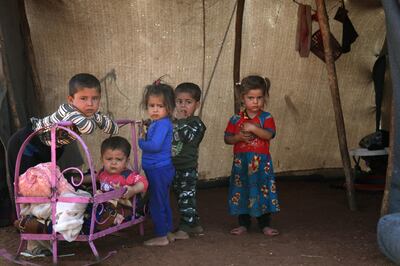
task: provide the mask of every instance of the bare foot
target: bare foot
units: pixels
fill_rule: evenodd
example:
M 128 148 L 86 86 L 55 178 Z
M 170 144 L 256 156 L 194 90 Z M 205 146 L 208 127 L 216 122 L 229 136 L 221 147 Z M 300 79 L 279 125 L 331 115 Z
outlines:
M 185 240 L 190 238 L 187 232 L 186 232 L 182 230 L 179 230 L 174 233 L 174 238 L 178 240 Z
M 279 235 L 279 231 L 276 229 L 269 227 L 264 227 L 262 231 L 262 232 L 265 236 L 269 236 L 271 237 Z
M 169 244 L 169 240 L 168 240 L 167 236 L 162 236 L 164 237 L 156 237 L 148 240 L 144 242 L 144 245 L 149 246 L 165 246 Z
M 243 226 L 239 226 L 239 227 L 233 229 L 229 232 L 233 235 L 241 235 L 247 232 L 247 228 Z

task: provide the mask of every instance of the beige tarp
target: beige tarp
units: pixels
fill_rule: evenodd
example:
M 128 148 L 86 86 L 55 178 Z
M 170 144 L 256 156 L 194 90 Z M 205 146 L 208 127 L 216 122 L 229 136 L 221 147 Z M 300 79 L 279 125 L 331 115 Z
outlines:
M 27 11 L 40 77 L 45 94 L 45 109 L 49 114 L 66 99 L 68 79 L 78 72 L 90 72 L 103 79 L 102 110 L 113 114 L 115 118 L 141 119 L 146 116 L 139 106 L 143 87 L 164 74 L 169 74 L 164 80 L 174 86 L 183 81 L 195 82 L 206 89 L 222 44 L 221 54 L 204 103 L 203 119 L 208 129 L 200 150 L 200 167 L 201 178 L 209 179 L 228 175 L 231 167 L 232 147 L 224 144 L 223 137 L 225 126 L 233 111 L 233 63 L 235 16 L 230 25 L 226 40 L 222 43 L 235 4 L 233 0 L 205 1 L 205 28 L 203 29 L 203 1 L 173 0 L 124 1 L 120 0 L 84 1 L 27 1 Z M 296 26 L 297 4 L 288 0 L 279 1 L 247 0 L 244 13 L 241 76 L 259 74 L 270 78 L 272 85 L 266 109 L 274 116 L 277 126 L 277 136 L 272 142 L 272 155 L 275 171 L 279 172 L 341 167 L 341 163 L 333 110 L 325 66 L 321 60 L 311 54 L 309 58 L 300 58 L 294 47 Z M 345 1 L 352 21 L 359 35 L 350 52 L 341 56 L 336 64 L 349 147 L 355 147 L 361 137 L 374 131 L 374 93 L 371 70 L 385 38 L 384 12 L 377 1 Z M 333 33 L 340 43 L 342 24 L 333 19 L 340 1 L 327 1 L 327 8 Z M 99 143 L 106 136 L 100 133 L 86 138 L 97 166 Z M 204 81 L 202 76 L 203 62 L 205 66 Z M 313 22 L 313 30 L 318 29 L 318 24 Z M 203 30 L 205 30 L 205 44 L 203 44 Z

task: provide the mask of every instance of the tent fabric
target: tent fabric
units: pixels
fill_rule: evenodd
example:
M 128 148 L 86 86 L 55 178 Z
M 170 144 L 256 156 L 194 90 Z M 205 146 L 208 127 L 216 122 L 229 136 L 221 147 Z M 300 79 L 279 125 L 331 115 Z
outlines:
M 29 65 L 26 58 L 24 46 L 23 37 L 20 31 L 20 23 L 18 7 L 18 1 L 6 0 L 0 2 L 0 24 L 4 40 L 5 62 L 8 66 L 9 77 L 12 88 L 6 88 L 3 66 L 1 66 L 0 77 L 0 110 L 1 114 L 0 131 L 0 136 L 3 142 L 7 143 L 9 137 L 16 129 L 11 118 L 8 107 L 9 103 L 7 97 L 7 89 L 12 89 L 17 103 L 17 114 L 23 126 L 26 122 L 26 118 L 37 114 L 37 103 L 33 92 L 32 81 L 28 67 Z M 1 65 L 3 64 L 1 57 L 0 59 Z
M 201 179 L 210 179 L 229 175 L 231 167 L 232 147 L 224 144 L 223 133 L 228 119 L 233 113 L 234 103 L 232 74 L 234 45 L 234 19 L 229 26 L 229 20 L 235 5 L 235 0 L 204 1 L 205 19 L 203 28 L 203 1 L 188 0 L 178 1 L 151 0 L 147 1 L 110 0 L 88 1 L 39 1 L 27 0 L 26 7 L 39 74 L 44 91 L 46 112 L 51 113 L 66 98 L 67 84 L 70 77 L 79 72 L 90 72 L 101 78 L 103 87 L 102 110 L 113 114 L 115 118 L 141 119 L 147 117 L 139 105 L 144 87 L 162 75 L 168 74 L 164 80 L 174 86 L 185 81 L 196 82 L 205 89 L 209 83 L 226 29 L 228 33 L 205 100 L 202 118 L 208 129 L 200 148 L 199 170 Z M 251 74 L 259 74 L 270 78 L 272 85 L 266 109 L 272 113 L 277 124 L 277 136 L 272 142 L 271 152 L 276 172 L 283 172 L 342 167 L 331 98 L 325 66 L 317 57 L 300 58 L 294 49 L 297 5 L 291 1 L 260 1 L 246 1 L 244 13 L 241 66 L 241 78 Z M 359 35 L 350 52 L 341 56 L 336 63 L 349 148 L 356 147 L 360 138 L 374 131 L 375 118 L 374 107 L 374 93 L 371 70 L 385 38 L 384 15 L 380 6 L 373 1 L 362 2 L 350 1 L 346 6 L 350 18 Z M 337 39 L 341 38 L 343 24 L 333 19 L 338 6 L 337 1 L 329 0 L 327 6 L 332 31 Z M 99 160 L 99 144 L 105 136 L 99 133 L 94 136 L 84 137 L 97 164 Z M 313 29 L 317 30 L 319 25 L 313 21 Z M 205 34 L 205 43 L 203 43 L 203 30 Z M 203 61 L 205 69 L 203 81 Z
M 7 96 L 7 90 L 12 89 L 16 104 L 17 116 L 22 126 L 26 125 L 27 119 L 33 116 L 39 116 L 38 100 L 36 99 L 33 87 L 32 78 L 28 60 L 26 54 L 21 27 L 20 14 L 18 6 L 18 1 L 10 0 L 0 1 L 0 23 L 4 46 L 2 50 L 5 53 L 0 56 L 0 146 L 1 156 L 5 156 L 9 138 L 17 129 L 11 115 L 11 112 L 9 107 L 10 103 Z M 11 184 L 7 184 L 6 157 L 0 157 L 4 158 L 1 163 L 0 172 L 0 193 L 4 201 L 0 209 L 8 208 L 10 204 L 8 203 L 9 194 L 13 194 Z M 78 149 L 76 145 L 71 145 L 64 153 L 60 161 L 60 165 L 62 169 L 66 168 L 72 165 L 81 165 L 83 162 Z M 9 78 L 10 88 L 6 87 L 6 78 Z M 6 65 L 9 77 L 6 77 L 6 70 L 3 65 Z M 11 186 L 9 191 L 7 185 Z
M 27 116 L 35 114 L 36 109 L 36 105 L 34 96 L 32 92 L 32 85 L 30 75 L 27 68 L 28 65 L 25 56 L 23 41 L 19 26 L 20 25 L 18 7 L 18 2 L 11 0 L 0 1 L 0 23 L 3 45 L 1 50 L 5 53 L 0 55 L 0 147 L 0 156 L 1 160 L 0 165 L 0 222 L 0 226 L 5 226 L 11 224 L 12 220 L 12 205 L 10 195 L 11 184 L 8 183 L 7 178 L 6 150 L 7 142 L 10 136 L 16 129 L 11 117 L 7 95 L 7 89 L 12 89 L 17 102 L 17 110 L 20 121 L 24 124 Z M 4 65 L 8 65 L 9 80 L 13 88 L 6 88 L 6 79 Z

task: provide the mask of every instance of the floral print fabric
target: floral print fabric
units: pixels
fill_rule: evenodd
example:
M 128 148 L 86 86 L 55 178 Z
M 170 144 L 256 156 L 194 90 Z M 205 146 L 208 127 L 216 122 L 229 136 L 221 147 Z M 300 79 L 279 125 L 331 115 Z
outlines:
M 275 176 L 274 176 L 272 163 L 270 155 L 261 154 L 248 152 L 235 154 L 232 169 L 232 174 L 230 178 L 229 197 L 229 211 L 231 215 L 248 214 L 251 216 L 256 217 L 260 216 L 266 213 L 274 213 L 280 211 L 276 188 Z

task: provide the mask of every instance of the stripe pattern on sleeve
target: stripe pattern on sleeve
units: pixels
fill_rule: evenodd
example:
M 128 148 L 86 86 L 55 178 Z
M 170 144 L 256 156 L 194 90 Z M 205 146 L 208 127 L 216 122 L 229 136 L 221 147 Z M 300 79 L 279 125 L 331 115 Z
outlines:
M 69 121 L 73 123 L 72 129 L 79 135 L 84 134 L 91 134 L 95 129 L 96 125 L 102 124 L 107 125 L 103 129 L 107 133 L 111 133 L 118 132 L 118 125 L 109 118 L 103 115 L 100 115 L 102 117 L 98 120 L 93 117 L 86 117 L 73 106 L 69 104 L 62 104 L 56 112 L 42 119 L 35 118 L 31 118 L 32 125 L 32 129 L 35 131 L 40 129 L 44 129 L 39 136 L 40 140 L 46 145 L 51 146 L 51 135 L 50 128 L 55 124 L 62 121 Z M 59 147 L 70 143 L 74 141 L 76 137 L 63 130 L 57 130 L 56 135 L 56 146 Z M 97 112 L 94 116 L 99 116 Z M 107 119 L 110 121 L 105 122 Z

